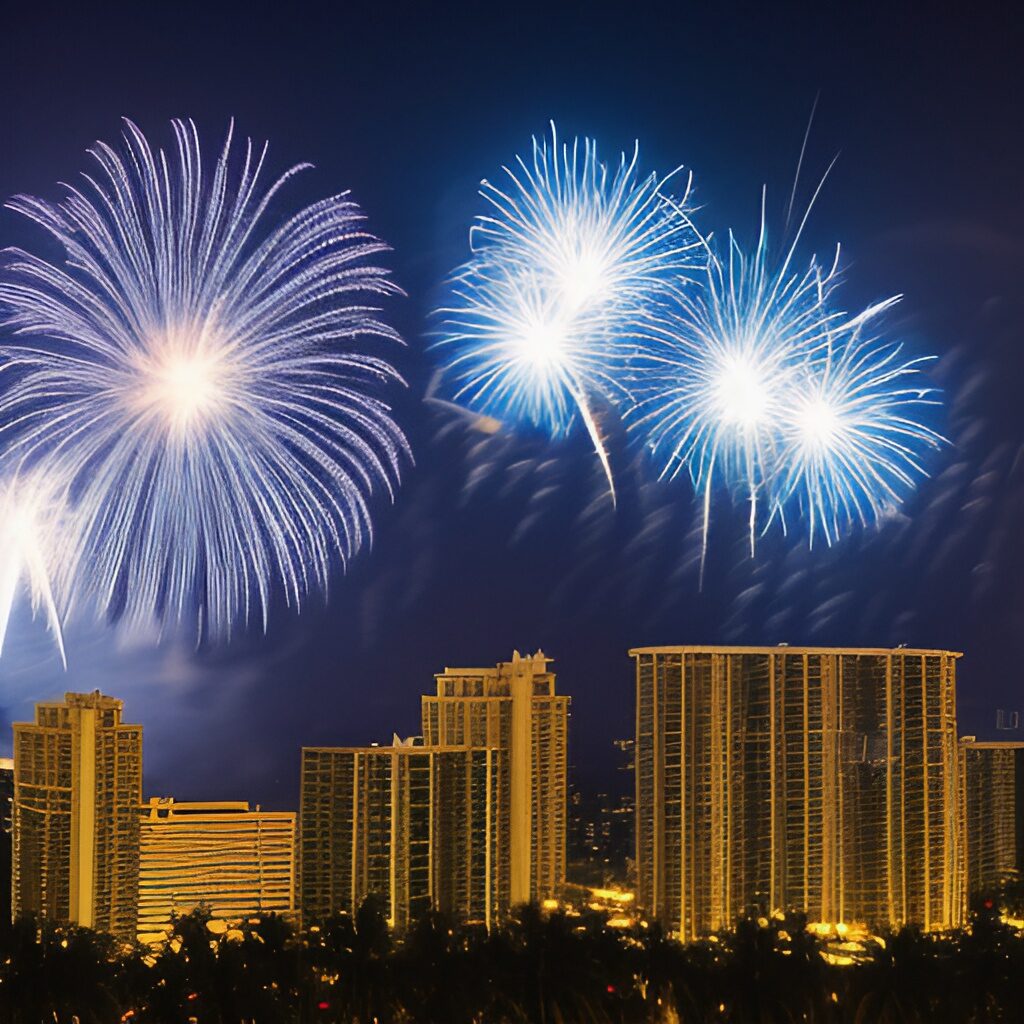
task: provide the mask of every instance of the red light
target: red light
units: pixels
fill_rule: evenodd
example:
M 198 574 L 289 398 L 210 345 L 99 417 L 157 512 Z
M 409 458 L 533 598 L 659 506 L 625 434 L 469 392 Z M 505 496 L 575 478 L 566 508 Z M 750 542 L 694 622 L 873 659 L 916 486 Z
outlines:
M 198 998 L 198 992 L 192 992 L 187 995 L 187 1000 L 192 1001 Z
M 320 1001 L 318 1004 L 318 1010 L 328 1010 L 330 1007 L 330 1003 L 326 1001 Z
M 616 987 L 612 984 L 607 984 L 606 989 L 607 993 L 612 994 L 616 993 Z
M 993 899 L 985 899 L 983 905 L 985 909 L 992 909 L 994 905 Z

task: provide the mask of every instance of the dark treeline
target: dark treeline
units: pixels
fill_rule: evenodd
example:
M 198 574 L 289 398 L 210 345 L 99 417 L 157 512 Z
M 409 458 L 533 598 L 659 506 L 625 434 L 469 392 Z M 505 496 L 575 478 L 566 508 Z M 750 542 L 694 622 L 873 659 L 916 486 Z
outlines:
M 160 952 L 120 946 L 110 938 L 85 929 L 18 922 L 3 934 L 0 1005 L 5 1024 L 105 1024 L 122 1021 L 126 1024 L 290 1024 L 304 1022 L 520 1024 L 740 1022 L 744 1024 L 878 1024 L 1024 1021 L 1024 937 L 1001 921 L 993 903 L 978 905 L 968 929 L 935 938 L 909 928 L 887 936 L 871 958 L 850 966 L 826 962 L 819 942 L 799 918 L 743 920 L 716 940 L 683 946 L 666 938 L 657 928 L 609 929 L 600 913 L 546 914 L 523 907 L 506 928 L 492 933 L 454 928 L 436 914 L 424 918 L 402 942 L 394 941 L 376 904 L 370 900 L 353 918 L 341 915 L 298 935 L 279 917 L 258 918 L 230 933 L 216 934 L 202 910 L 176 921 L 172 941 Z

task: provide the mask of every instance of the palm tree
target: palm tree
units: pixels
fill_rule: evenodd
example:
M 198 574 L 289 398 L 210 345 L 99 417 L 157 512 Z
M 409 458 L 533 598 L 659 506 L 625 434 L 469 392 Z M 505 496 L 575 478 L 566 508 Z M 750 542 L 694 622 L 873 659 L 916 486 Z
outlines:
M 82 1024 L 102 1024 L 119 1018 L 122 1012 L 117 992 L 115 960 L 116 944 L 112 938 L 85 928 L 45 923 L 39 928 L 33 918 L 23 918 L 15 923 L 6 937 L 7 945 L 4 965 L 0 969 L 0 1011 L 8 1024 L 36 1024 L 41 1021 L 68 1024 L 75 1018 Z

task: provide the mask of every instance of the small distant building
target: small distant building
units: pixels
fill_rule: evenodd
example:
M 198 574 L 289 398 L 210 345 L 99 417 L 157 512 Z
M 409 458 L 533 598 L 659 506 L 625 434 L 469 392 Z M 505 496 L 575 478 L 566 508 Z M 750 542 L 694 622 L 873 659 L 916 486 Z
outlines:
M 1024 742 L 979 742 L 972 736 L 961 740 L 961 760 L 966 828 L 966 862 L 968 887 L 972 894 L 992 891 L 1006 881 L 1018 879 L 1024 874 Z
M 368 896 L 379 897 L 390 925 L 401 932 L 426 910 L 436 909 L 464 922 L 489 926 L 507 910 L 509 878 L 506 832 L 500 826 L 509 814 L 502 795 L 506 790 L 499 750 L 487 747 L 429 747 L 396 738 L 392 745 L 351 748 L 303 748 L 301 778 L 300 908 L 304 925 L 320 921 L 337 912 L 354 913 Z
M 31 913 L 50 920 L 73 923 L 107 932 L 127 941 L 135 937 L 139 858 L 139 807 L 142 797 L 142 726 L 122 723 L 123 702 L 96 691 L 88 694 L 67 693 L 62 701 L 36 704 L 34 723 L 14 723 L 13 877 L 12 898 L 14 917 Z
M 155 943 L 165 939 L 173 916 L 186 914 L 202 905 L 215 917 L 234 924 L 261 913 L 293 914 L 294 908 L 295 862 L 295 813 L 251 810 L 247 802 L 177 802 L 172 798 L 151 798 L 142 808 L 140 823 L 140 846 L 137 933 L 140 942 Z

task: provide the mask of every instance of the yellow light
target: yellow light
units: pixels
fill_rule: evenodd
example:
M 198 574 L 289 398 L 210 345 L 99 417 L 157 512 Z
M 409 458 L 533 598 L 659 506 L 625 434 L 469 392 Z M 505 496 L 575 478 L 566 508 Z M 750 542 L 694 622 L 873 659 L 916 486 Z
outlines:
M 544 899 L 542 903 L 542 909 L 550 911 L 558 909 L 560 905 L 558 899 Z
M 633 892 L 610 888 L 605 888 L 595 887 L 590 889 L 591 895 L 596 899 L 609 901 L 617 903 L 626 903 L 633 902 L 635 898 L 635 894 Z

